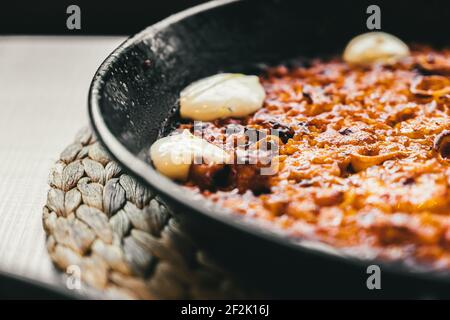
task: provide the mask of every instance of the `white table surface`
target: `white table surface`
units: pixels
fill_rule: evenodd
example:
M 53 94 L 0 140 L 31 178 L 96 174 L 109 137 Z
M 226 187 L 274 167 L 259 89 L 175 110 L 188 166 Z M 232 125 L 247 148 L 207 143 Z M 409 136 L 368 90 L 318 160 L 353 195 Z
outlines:
M 45 248 L 45 236 L 41 223 L 42 209 L 46 199 L 48 175 L 50 169 L 64 147 L 72 141 L 78 129 L 87 124 L 87 94 L 90 81 L 98 66 L 109 53 L 123 41 L 123 37 L 12 37 L 0 37 L 0 270 L 35 279 L 52 284 L 57 283 L 58 279 Z

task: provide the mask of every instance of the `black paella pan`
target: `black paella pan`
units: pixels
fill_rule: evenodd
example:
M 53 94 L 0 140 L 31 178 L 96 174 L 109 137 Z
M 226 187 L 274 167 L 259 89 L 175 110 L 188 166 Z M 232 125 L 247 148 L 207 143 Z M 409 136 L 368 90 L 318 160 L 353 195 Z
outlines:
M 424 42 L 438 47 L 450 44 L 450 1 L 343 1 L 253 0 L 241 1 L 226 0 L 211 2 L 192 8 L 163 20 L 130 38 L 112 53 L 99 68 L 92 82 L 89 98 L 89 111 L 92 124 L 101 141 L 116 160 L 149 187 L 155 190 L 176 213 L 189 230 L 196 241 L 226 268 L 235 273 L 242 283 L 256 289 L 268 297 L 301 298 L 408 298 L 450 297 L 450 275 L 411 269 L 401 264 L 366 260 L 347 256 L 338 251 L 320 244 L 294 241 L 225 212 L 201 199 L 196 199 L 172 181 L 156 172 L 150 163 L 148 150 L 159 135 L 167 133 L 177 120 L 176 111 L 180 91 L 194 80 L 220 72 L 258 72 L 261 64 L 272 65 L 299 56 L 314 57 L 340 53 L 349 39 L 366 31 L 366 8 L 371 4 L 378 4 L 382 11 L 382 28 L 408 42 Z M 381 290 L 369 290 L 366 285 L 368 265 L 377 264 L 382 270 Z

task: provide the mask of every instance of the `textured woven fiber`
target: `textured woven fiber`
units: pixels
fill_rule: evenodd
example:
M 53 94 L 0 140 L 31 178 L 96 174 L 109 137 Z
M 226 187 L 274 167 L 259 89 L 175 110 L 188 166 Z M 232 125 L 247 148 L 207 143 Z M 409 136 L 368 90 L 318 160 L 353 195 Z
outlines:
M 50 188 L 46 205 L 43 210 L 43 224 L 47 234 L 47 247 L 52 261 L 64 274 L 68 267 L 77 266 L 81 274 L 83 293 L 92 296 L 103 298 L 161 299 L 182 298 L 192 299 L 225 298 L 241 298 L 245 296 L 229 276 L 207 258 L 205 254 L 197 248 L 173 217 L 170 211 L 148 190 L 122 171 L 119 165 L 113 161 L 96 140 L 90 129 L 86 128 L 79 132 L 75 141 L 64 150 L 51 172 L 49 180 Z

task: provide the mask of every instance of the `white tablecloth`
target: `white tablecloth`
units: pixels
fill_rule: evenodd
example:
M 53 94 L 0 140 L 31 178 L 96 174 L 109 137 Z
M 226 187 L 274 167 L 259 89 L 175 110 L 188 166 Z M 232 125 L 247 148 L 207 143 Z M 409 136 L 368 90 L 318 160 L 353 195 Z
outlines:
M 0 270 L 10 272 L 49 283 L 57 282 L 56 272 L 52 265 L 45 248 L 45 236 L 41 223 L 42 207 L 46 200 L 48 173 L 51 167 L 64 147 L 71 142 L 79 128 L 87 124 L 87 95 L 90 81 L 101 61 L 117 46 L 125 39 L 121 37 L 0 37 Z

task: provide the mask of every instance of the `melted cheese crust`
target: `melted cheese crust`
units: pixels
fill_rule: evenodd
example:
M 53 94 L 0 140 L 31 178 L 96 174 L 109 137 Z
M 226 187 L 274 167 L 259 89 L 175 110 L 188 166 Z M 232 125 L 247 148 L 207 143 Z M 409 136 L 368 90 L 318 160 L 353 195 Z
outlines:
M 264 106 L 254 114 L 243 119 L 218 120 L 205 123 L 205 138 L 213 143 L 225 139 L 225 129 L 231 126 L 247 129 L 279 128 L 285 138 L 280 147 L 280 170 L 274 175 L 263 178 L 249 165 L 236 165 L 224 173 L 223 167 L 217 168 L 199 166 L 191 168 L 190 179 L 186 186 L 199 192 L 211 200 L 238 213 L 252 218 L 294 237 L 320 241 L 354 254 L 389 260 L 400 260 L 439 269 L 450 269 L 450 161 L 432 147 L 437 134 L 450 129 L 450 50 L 437 51 L 421 46 L 399 62 L 389 66 L 375 65 L 368 67 L 351 66 L 339 59 L 325 61 L 315 60 L 302 67 L 289 68 L 282 66 L 270 69 L 259 78 L 266 91 Z M 435 85 L 426 81 L 431 75 L 443 82 Z M 418 80 L 427 88 L 416 90 Z M 223 173 L 214 180 L 213 176 L 221 169 Z M 254 186 L 260 183 L 264 186 L 255 191 Z M 191 128 L 191 124 L 183 124 L 183 128 Z

